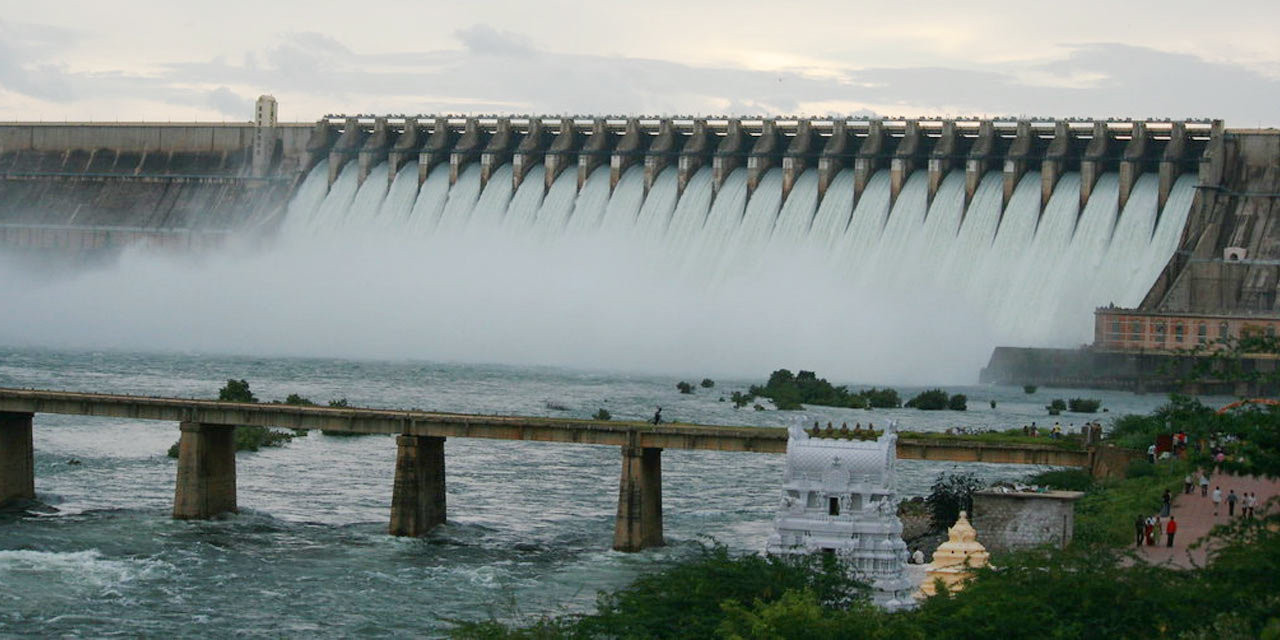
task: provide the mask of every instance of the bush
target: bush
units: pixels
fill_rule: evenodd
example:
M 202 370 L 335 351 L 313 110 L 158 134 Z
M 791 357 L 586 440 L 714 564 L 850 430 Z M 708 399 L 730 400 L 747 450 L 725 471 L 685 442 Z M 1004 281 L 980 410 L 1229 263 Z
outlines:
M 1132 460 L 1126 468 L 1125 475 L 1126 478 L 1140 478 L 1154 476 L 1156 472 L 1155 466 L 1145 460 Z
M 1067 406 L 1064 400 L 1060 399 L 1053 399 L 1047 407 L 1050 411 L 1061 411 L 1066 410 Z
M 283 403 L 287 405 L 304 406 L 314 406 L 315 403 L 306 398 L 296 394 L 289 394 Z
M 1079 469 L 1062 469 L 1042 472 L 1031 476 L 1027 479 L 1028 483 L 1037 485 L 1046 486 L 1056 490 L 1075 491 L 1088 491 L 1094 487 L 1094 480 L 1089 472 Z
M 348 402 L 346 398 L 340 398 L 342 399 L 330 400 L 327 405 L 332 408 L 345 408 L 349 406 Z
M 901 406 L 902 402 L 896 389 L 888 388 L 880 389 L 873 387 L 874 388 L 862 390 L 859 395 L 864 398 L 869 406 L 873 408 L 897 408 Z
M 755 404 L 752 408 L 756 411 L 764 411 L 766 410 L 764 406 L 760 404 Z
M 957 521 L 960 510 L 972 512 L 972 494 L 984 488 L 985 484 L 973 474 L 944 472 L 937 477 L 926 500 L 931 516 L 931 523 L 937 529 L 944 529 L 951 526 Z
M 817 377 L 813 371 L 801 371 L 796 375 L 786 369 L 780 369 L 773 372 L 765 386 L 752 385 L 747 394 L 752 397 L 768 397 L 779 410 L 798 410 L 805 404 L 850 408 L 867 408 L 869 401 L 865 393 L 851 393 L 846 386 L 835 386 L 825 379 Z M 896 406 L 897 401 L 896 392 L 876 399 L 880 402 L 891 402 Z
M 221 401 L 251 403 L 259 401 L 250 390 L 249 383 L 245 380 L 228 379 L 226 385 L 220 389 L 218 399 Z
M 922 410 L 941 410 L 947 408 L 950 398 L 944 390 L 940 389 L 931 389 L 920 393 L 907 402 L 905 406 L 909 408 L 916 408 Z
M 714 387 L 715 383 L 712 379 L 708 378 L 704 378 L 700 384 L 701 387 L 709 389 Z
M 600 421 L 610 421 L 612 417 L 610 412 L 603 408 L 601 408 L 591 417 L 595 420 Z
M 1073 398 L 1068 401 L 1069 411 L 1079 413 L 1096 413 L 1101 404 L 1101 400 L 1095 399 L 1077 398 Z
M 1023 386 L 1024 393 L 1029 394 L 1034 394 L 1038 389 L 1037 385 L 1032 385 L 1028 384 Z
M 948 409 L 952 410 L 963 411 L 967 410 L 967 396 L 963 394 L 956 394 L 951 396 L 948 402 Z
M 713 637 L 726 614 L 721 605 L 728 600 L 744 603 L 777 601 L 787 590 L 810 590 L 821 605 L 832 606 L 852 600 L 859 592 L 861 585 L 851 578 L 848 569 L 832 557 L 821 554 L 793 557 L 761 556 L 757 555 L 731 556 L 725 547 L 718 545 L 703 550 L 699 557 L 659 573 L 642 576 L 628 587 L 599 597 L 596 614 L 580 620 L 578 637 L 645 638 L 681 638 L 700 639 Z
M 754 399 L 754 395 L 748 394 L 744 394 L 738 391 L 734 391 L 731 395 L 731 400 L 736 410 L 749 404 Z
M 989 401 L 989 404 L 991 409 L 995 409 L 997 406 L 997 401 L 993 399 Z
M 676 387 L 681 394 L 692 394 L 694 390 L 694 386 L 690 383 L 686 381 L 681 381 L 677 383 Z

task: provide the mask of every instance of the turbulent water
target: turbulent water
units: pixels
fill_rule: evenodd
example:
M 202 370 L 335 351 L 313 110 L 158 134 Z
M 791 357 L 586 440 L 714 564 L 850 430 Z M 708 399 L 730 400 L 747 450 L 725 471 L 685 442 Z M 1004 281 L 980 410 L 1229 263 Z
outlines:
M 386 536 L 395 452 L 391 437 L 336 438 L 314 433 L 280 448 L 237 455 L 240 514 L 209 522 L 171 521 L 175 461 L 163 453 L 178 438 L 177 424 L 36 414 L 35 432 L 37 497 L 59 509 L 56 514 L 0 518 L 0 637 L 200 636 L 204 637 L 429 636 L 444 633 L 450 619 L 526 619 L 539 614 L 589 610 L 598 590 L 618 588 L 638 576 L 693 553 L 698 541 L 710 536 L 740 551 L 760 551 L 768 538 L 781 480 L 782 455 L 667 450 L 662 453 L 665 548 L 630 555 L 611 551 L 620 461 L 617 447 L 452 439 L 446 443 L 449 523 L 422 540 Z M 341 397 L 356 405 L 584 417 L 604 407 L 620 418 L 645 418 L 660 404 L 668 418 L 708 423 L 778 425 L 814 420 L 884 425 L 889 419 L 919 430 L 959 425 L 1005 427 L 1045 419 L 1043 404 L 1072 392 L 1043 389 L 1031 397 L 1014 388 L 952 388 L 971 395 L 969 412 L 861 411 L 814 408 L 800 412 L 735 410 L 719 398 L 759 380 L 718 380 L 715 388 L 684 396 L 675 390 L 676 378 L 543 368 L 395 362 L 68 351 L 0 348 L 0 386 L 211 397 L 228 377 L 247 378 L 262 401 L 297 393 L 320 402 Z M 897 469 L 903 495 L 924 494 L 935 475 L 948 467 L 974 471 L 986 477 L 1020 477 L 1033 467 L 902 461 Z M 1161 398 L 1092 392 L 1112 413 L 1150 410 Z M 1063 426 L 1083 419 L 1063 416 Z
M 478 165 L 464 167 L 454 185 L 441 167 L 419 185 L 413 163 L 391 176 L 381 164 L 360 184 L 356 163 L 347 163 L 330 187 L 328 162 L 322 162 L 304 179 L 273 237 L 199 257 L 130 252 L 110 267 L 32 286 L 33 277 L 0 277 L 0 294 L 25 300 L 21 313 L 0 316 L 0 343 L 357 357 L 413 358 L 666 372 L 692 368 L 724 375 L 753 375 L 787 363 L 847 378 L 906 383 L 969 383 L 996 345 L 1073 346 L 1090 341 L 1095 306 L 1138 304 L 1175 248 L 1194 193 L 1192 176 L 1179 179 L 1163 212 L 1156 209 L 1156 176 L 1141 176 L 1124 211 L 1117 209 L 1118 180 L 1115 174 L 1102 175 L 1083 209 L 1079 206 L 1080 176 L 1067 172 L 1042 211 L 1039 172 L 1024 175 L 1007 206 L 1002 206 L 1002 175 L 990 172 L 966 206 L 963 173 L 951 172 L 930 200 L 926 172 L 914 172 L 891 203 L 888 172 L 875 173 L 855 202 L 852 171 L 839 172 L 821 199 L 815 170 L 805 171 L 783 199 L 781 170 L 769 169 L 752 191 L 744 169 L 733 170 L 717 188 L 708 167 L 695 172 L 681 193 L 672 167 L 661 173 L 646 194 L 642 167 L 630 167 L 612 187 L 608 167 L 597 168 L 580 186 L 573 167 L 545 186 L 545 169 L 538 165 L 515 190 L 510 166 L 500 167 L 485 185 Z M 0 258 L 0 276 L 14 270 Z M 97 311 L 87 323 L 84 308 Z

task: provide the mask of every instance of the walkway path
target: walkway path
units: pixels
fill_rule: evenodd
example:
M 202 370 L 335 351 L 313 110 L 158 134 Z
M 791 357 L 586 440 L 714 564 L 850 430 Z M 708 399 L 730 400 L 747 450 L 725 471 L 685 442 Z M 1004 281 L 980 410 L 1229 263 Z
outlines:
M 1233 488 L 1238 496 L 1248 493 L 1256 493 L 1260 507 L 1270 498 L 1280 494 L 1280 480 L 1268 480 L 1263 478 L 1230 476 L 1218 474 L 1210 477 L 1209 496 L 1201 496 L 1198 485 L 1192 494 L 1182 494 L 1182 485 L 1170 489 L 1178 492 L 1174 499 L 1171 513 L 1178 523 L 1174 547 L 1166 547 L 1166 535 L 1160 534 L 1157 546 L 1143 546 L 1140 552 L 1149 562 L 1183 568 L 1205 565 L 1207 549 L 1203 547 L 1188 551 L 1189 546 L 1207 534 L 1214 525 L 1228 523 L 1226 497 Z M 1222 488 L 1223 502 L 1216 518 L 1211 498 L 1214 487 Z M 1237 502 L 1236 517 L 1241 516 L 1243 502 Z

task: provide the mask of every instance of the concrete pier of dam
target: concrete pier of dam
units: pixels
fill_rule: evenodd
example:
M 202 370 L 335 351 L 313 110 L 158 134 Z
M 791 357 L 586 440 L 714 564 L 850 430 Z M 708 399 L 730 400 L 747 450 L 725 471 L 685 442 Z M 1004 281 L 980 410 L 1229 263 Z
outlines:
M 546 188 L 566 169 L 576 172 L 579 188 L 594 169 L 607 166 L 612 187 L 630 166 L 643 166 L 646 191 L 664 168 L 675 167 L 680 192 L 699 168 L 712 168 L 716 192 L 732 170 L 745 168 L 750 192 L 770 168 L 782 170 L 784 198 L 804 170 L 817 170 L 820 198 L 840 170 L 851 169 L 855 175 L 854 206 L 877 169 L 891 172 L 891 202 L 914 171 L 927 171 L 930 201 L 949 172 L 964 171 L 968 203 L 987 171 L 1003 172 L 1005 203 L 1026 171 L 1042 173 L 1042 202 L 1046 202 L 1063 172 L 1080 171 L 1084 200 L 1102 172 L 1120 174 L 1120 207 L 1142 173 L 1159 174 L 1162 206 L 1178 175 L 1203 171 L 1206 150 L 1220 145 L 1225 132 L 1220 122 L 1107 120 L 748 118 L 590 118 L 551 116 L 473 117 L 440 116 L 330 116 L 313 123 L 279 123 L 274 120 L 274 101 L 263 97 L 251 123 L 0 123 L 0 226 L 0 247 L 99 247 L 133 239 L 125 230 L 147 230 L 194 235 L 251 229 L 278 220 L 302 176 L 326 159 L 330 184 L 353 162 L 362 183 L 379 164 L 387 163 L 389 181 L 407 164 L 416 165 L 420 185 L 435 171 L 447 171 L 453 183 L 468 165 L 479 164 L 485 184 L 504 163 L 513 166 L 513 187 L 520 186 L 532 165 L 544 165 Z

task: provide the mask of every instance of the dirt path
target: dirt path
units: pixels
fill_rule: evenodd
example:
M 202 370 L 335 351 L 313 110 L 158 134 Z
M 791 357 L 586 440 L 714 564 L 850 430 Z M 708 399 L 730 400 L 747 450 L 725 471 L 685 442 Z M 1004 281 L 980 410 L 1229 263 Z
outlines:
M 1192 494 L 1181 494 L 1182 486 L 1170 487 L 1177 492 L 1170 512 L 1179 524 L 1173 547 L 1166 547 L 1166 536 L 1162 533 L 1158 536 L 1157 545 L 1140 547 L 1140 554 L 1150 562 L 1184 568 L 1205 565 L 1207 550 L 1203 547 L 1188 551 L 1190 545 L 1207 534 L 1214 525 L 1227 523 L 1229 519 L 1226 497 L 1232 489 L 1241 498 L 1245 492 L 1256 493 L 1259 506 L 1275 495 L 1280 494 L 1280 480 L 1267 480 L 1263 478 L 1216 475 L 1210 477 L 1209 496 L 1201 496 L 1198 485 Z M 1212 494 L 1215 487 L 1221 487 L 1223 499 L 1218 515 L 1214 516 Z M 1237 503 L 1235 517 L 1242 517 L 1243 501 Z

